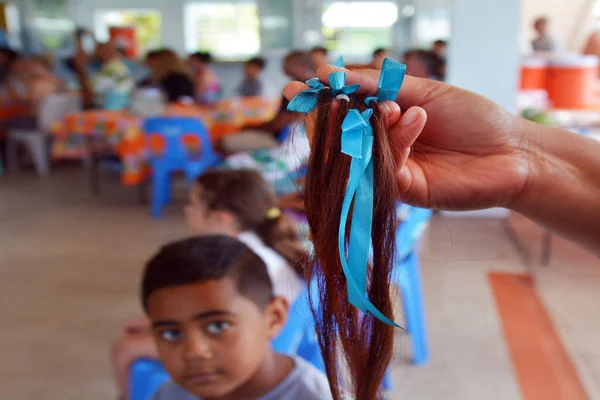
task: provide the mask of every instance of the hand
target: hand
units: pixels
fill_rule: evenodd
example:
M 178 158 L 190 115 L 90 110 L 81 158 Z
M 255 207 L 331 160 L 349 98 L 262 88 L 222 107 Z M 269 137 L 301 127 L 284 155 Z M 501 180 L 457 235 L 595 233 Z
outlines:
M 492 102 L 474 93 L 439 82 L 406 76 L 396 103 L 407 111 L 401 116 L 398 106 L 388 107 L 391 140 L 398 150 L 398 160 L 401 167 L 397 175 L 402 201 L 420 207 L 451 210 L 479 209 L 497 206 L 509 207 L 524 189 L 528 179 L 529 171 L 527 140 L 520 128 L 520 120 Z M 360 93 L 372 95 L 376 93 L 379 74 L 376 70 L 346 71 L 348 84 L 361 83 Z M 298 82 L 291 82 L 283 91 L 288 99 L 307 86 Z M 321 66 L 318 71 L 319 80 L 326 82 L 328 74 L 341 69 L 331 66 Z M 307 133 L 312 125 L 307 121 Z
M 150 320 L 145 316 L 141 316 L 130 320 L 125 324 L 124 330 L 125 334 L 133 335 L 136 334 L 146 333 L 151 331 L 151 327 Z

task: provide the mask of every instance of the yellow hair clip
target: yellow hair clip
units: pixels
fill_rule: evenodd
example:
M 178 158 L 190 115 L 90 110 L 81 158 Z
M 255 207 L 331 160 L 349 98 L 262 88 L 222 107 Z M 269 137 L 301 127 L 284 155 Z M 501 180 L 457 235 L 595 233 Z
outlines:
M 269 209 L 266 214 L 266 218 L 270 220 L 276 219 L 280 217 L 282 213 L 280 209 L 276 207 L 273 207 Z

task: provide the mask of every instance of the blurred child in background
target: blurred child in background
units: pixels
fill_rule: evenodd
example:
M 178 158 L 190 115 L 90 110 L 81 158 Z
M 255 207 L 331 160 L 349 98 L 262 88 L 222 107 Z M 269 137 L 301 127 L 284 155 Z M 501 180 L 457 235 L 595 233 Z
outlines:
M 203 52 L 197 52 L 189 56 L 188 63 L 192 71 L 192 77 L 194 81 L 195 89 L 195 97 L 200 103 L 207 104 L 213 103 L 221 97 L 222 93 L 222 88 L 218 77 L 211 65 L 213 59 L 209 53 Z
M 261 75 L 266 65 L 266 63 L 264 59 L 260 57 L 253 57 L 245 63 L 244 70 L 245 76 L 238 90 L 238 94 L 242 97 L 251 97 L 263 95 L 264 90 L 264 86 Z
M 377 48 L 377 49 L 373 51 L 371 64 L 370 67 L 374 69 L 381 69 L 383 64 L 383 61 L 390 56 L 390 53 L 388 49 L 384 48 Z
M 426 78 L 436 80 L 444 80 L 444 60 L 431 51 L 417 49 L 408 51 L 404 55 L 404 62 L 407 67 L 407 73 L 412 76 L 422 78 Z

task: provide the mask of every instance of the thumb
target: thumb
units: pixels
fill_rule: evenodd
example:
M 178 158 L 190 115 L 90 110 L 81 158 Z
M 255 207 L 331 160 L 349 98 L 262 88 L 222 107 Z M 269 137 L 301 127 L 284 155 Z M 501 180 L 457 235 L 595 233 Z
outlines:
M 390 141 L 392 144 L 393 148 L 404 150 L 409 149 L 414 143 L 424 128 L 427 120 L 427 113 L 420 107 L 411 107 L 402 115 L 397 123 L 390 128 Z

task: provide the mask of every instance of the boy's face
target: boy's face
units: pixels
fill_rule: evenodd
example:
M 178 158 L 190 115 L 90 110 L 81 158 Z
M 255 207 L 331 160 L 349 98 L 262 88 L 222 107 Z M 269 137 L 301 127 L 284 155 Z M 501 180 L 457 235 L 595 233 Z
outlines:
M 287 304 L 284 298 L 276 297 L 263 309 L 252 301 L 239 294 L 232 279 L 226 278 L 186 285 L 163 288 L 152 293 L 148 299 L 148 314 L 151 320 L 160 358 L 173 380 L 188 391 L 201 398 L 218 398 L 228 395 L 242 394 L 246 385 L 251 385 L 254 379 L 265 379 L 257 376 L 271 349 L 270 341 L 278 334 L 287 317 Z
M 261 69 L 258 65 L 251 63 L 246 63 L 245 66 L 245 73 L 247 77 L 252 79 L 256 78 L 260 75 L 261 71 Z

